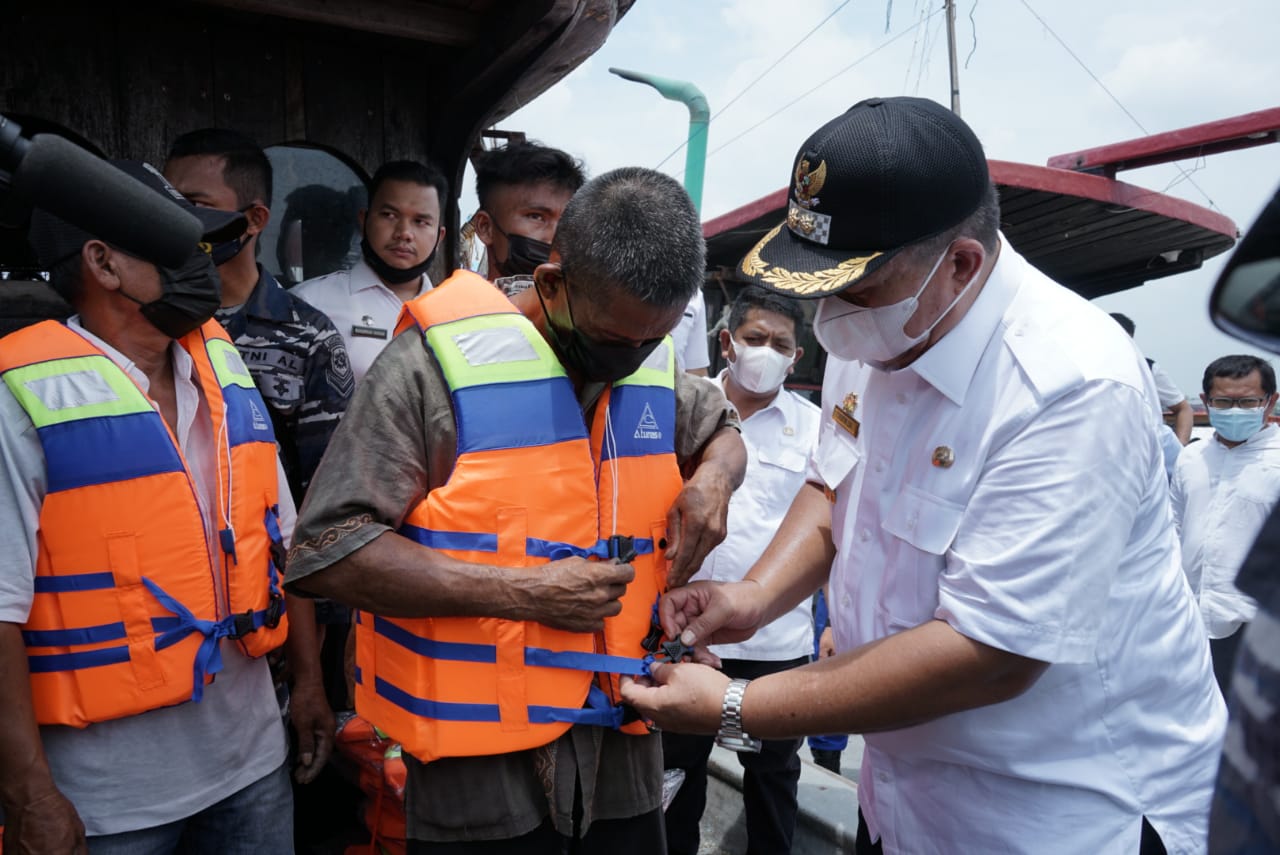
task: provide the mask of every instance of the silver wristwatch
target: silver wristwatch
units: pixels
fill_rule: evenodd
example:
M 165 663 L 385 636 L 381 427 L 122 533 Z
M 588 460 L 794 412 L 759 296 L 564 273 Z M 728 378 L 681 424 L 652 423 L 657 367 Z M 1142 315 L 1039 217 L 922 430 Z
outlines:
M 750 680 L 736 678 L 731 680 L 724 694 L 720 727 L 715 740 L 717 745 L 739 753 L 758 753 L 762 746 L 761 740 L 750 737 L 742 728 L 742 705 L 746 687 Z

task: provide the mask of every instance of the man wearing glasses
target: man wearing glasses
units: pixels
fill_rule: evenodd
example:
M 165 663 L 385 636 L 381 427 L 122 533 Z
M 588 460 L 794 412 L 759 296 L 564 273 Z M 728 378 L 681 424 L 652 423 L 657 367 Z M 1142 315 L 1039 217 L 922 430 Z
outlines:
M 1252 355 L 1234 355 L 1218 358 L 1205 369 L 1202 396 L 1215 432 L 1212 439 L 1188 446 L 1180 456 L 1171 485 L 1172 503 L 1181 541 L 1183 566 L 1199 604 L 1209 637 L 1215 675 L 1225 693 L 1242 630 L 1257 610 L 1255 601 L 1235 588 L 1234 579 L 1243 559 L 1280 495 L 1280 431 L 1266 420 L 1277 401 L 1275 372 L 1268 363 Z

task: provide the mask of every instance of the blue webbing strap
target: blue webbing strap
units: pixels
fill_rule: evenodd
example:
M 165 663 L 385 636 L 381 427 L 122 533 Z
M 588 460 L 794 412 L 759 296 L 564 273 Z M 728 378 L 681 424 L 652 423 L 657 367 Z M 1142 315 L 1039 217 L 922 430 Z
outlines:
M 457 642 L 446 642 L 419 636 L 379 616 L 374 615 L 374 631 L 391 641 L 417 654 L 437 660 L 471 662 L 491 664 L 497 661 L 495 645 Z M 525 664 L 531 666 L 635 675 L 647 674 L 643 659 L 575 651 L 557 651 L 543 648 L 525 647 Z
M 378 695 L 413 714 L 426 718 L 444 721 L 500 722 L 499 705 L 443 702 L 414 696 L 379 677 L 375 677 L 375 690 Z M 530 724 L 562 723 L 583 724 L 617 728 L 621 725 L 623 711 L 612 707 L 602 691 L 593 684 L 588 693 L 587 706 L 581 709 L 531 705 L 528 710 Z

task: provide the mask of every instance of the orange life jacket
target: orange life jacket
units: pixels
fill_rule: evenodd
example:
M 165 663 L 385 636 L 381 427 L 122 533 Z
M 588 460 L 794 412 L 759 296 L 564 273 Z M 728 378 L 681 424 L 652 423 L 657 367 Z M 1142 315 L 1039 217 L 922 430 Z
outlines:
M 0 339 L 0 377 L 34 423 L 45 456 L 47 491 L 39 516 L 38 551 L 33 604 L 23 630 L 37 722 L 80 727 L 202 697 L 203 686 L 221 667 L 219 639 L 234 638 L 247 656 L 258 657 L 283 643 L 287 630 L 279 577 L 284 552 L 278 523 L 276 446 L 267 410 L 235 348 L 221 327 L 212 320 L 179 341 L 192 358 L 212 415 L 218 471 L 217 510 L 218 561 L 212 561 L 194 480 L 172 432 L 139 386 L 104 353 L 61 323 L 46 321 Z
M 617 675 L 642 673 L 643 641 L 650 630 L 657 598 L 666 586 L 666 514 L 683 485 L 675 455 L 675 358 L 669 337 L 635 373 L 607 388 L 597 403 L 592 428 L 587 430 L 573 387 L 549 345 L 531 323 L 485 279 L 464 271 L 406 305 L 399 327 L 418 326 L 450 389 L 457 432 L 457 460 L 447 483 L 431 491 L 404 519 L 400 534 L 460 560 L 537 571 L 547 561 L 576 555 L 608 560 L 633 553 L 634 577 L 621 601 L 622 611 L 598 634 L 568 632 L 532 622 L 460 617 L 408 619 L 361 613 L 357 618 L 356 709 L 425 763 L 439 757 L 508 753 L 549 743 L 577 722 L 616 727 L 635 734 L 647 732 L 641 721 L 623 723 Z

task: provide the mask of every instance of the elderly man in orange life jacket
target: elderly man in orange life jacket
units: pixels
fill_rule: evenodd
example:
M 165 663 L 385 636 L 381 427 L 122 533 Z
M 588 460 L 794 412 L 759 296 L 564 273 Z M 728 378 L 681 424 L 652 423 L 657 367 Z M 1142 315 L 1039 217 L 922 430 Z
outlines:
M 463 271 L 407 305 L 396 337 L 369 370 L 317 473 L 291 556 L 289 587 L 357 605 L 356 710 L 403 744 L 408 773 L 406 803 L 410 852 L 558 853 L 574 837 L 579 852 L 663 852 L 660 740 L 620 705 L 620 681 L 646 670 L 645 656 L 659 645 L 652 617 L 659 592 L 686 581 L 724 534 L 728 500 L 745 472 L 745 453 L 732 410 L 716 386 L 677 371 L 669 334 L 704 275 L 705 250 L 697 214 L 685 191 L 667 175 L 631 167 L 589 181 L 565 206 L 547 261 L 534 270 L 534 286 L 508 298 L 479 276 Z
M 181 268 L 159 268 L 42 211 L 33 213 L 30 239 L 55 288 L 77 311 L 65 324 L 47 321 L 0 339 L 0 458 L 8 477 L 0 480 L 0 526 L 11 538 L 0 559 L 0 791 L 5 818 L 5 852 L 86 852 L 99 853 L 292 852 L 292 829 L 285 735 L 265 654 L 287 640 L 298 690 L 321 698 L 312 605 L 290 599 L 286 620 L 280 566 L 295 514 L 266 408 L 234 346 L 211 316 L 219 304 L 220 282 L 209 256 L 196 247 Z M 243 215 L 194 208 L 147 163 L 121 162 L 118 167 L 198 215 L 209 243 L 243 232 Z M 298 720 L 303 778 L 319 770 L 331 736 Z

